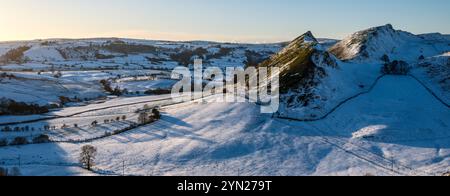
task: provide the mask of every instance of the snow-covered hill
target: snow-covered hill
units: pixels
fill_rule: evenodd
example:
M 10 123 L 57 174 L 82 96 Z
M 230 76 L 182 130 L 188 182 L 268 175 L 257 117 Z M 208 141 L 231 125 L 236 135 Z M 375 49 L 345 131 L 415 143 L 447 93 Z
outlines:
M 323 45 L 309 32 L 292 41 L 289 45 L 259 66 L 277 67 L 281 69 L 280 79 L 281 101 L 280 116 L 306 120 L 318 119 L 327 115 L 341 104 L 356 95 L 367 92 L 382 75 L 381 69 L 384 63 L 396 60 L 406 61 L 412 69 L 412 73 L 421 83 L 427 83 L 427 87 L 432 89 L 448 103 L 450 93 L 449 89 L 448 54 L 450 50 L 450 41 L 447 36 L 440 34 L 430 34 L 414 35 L 410 33 L 394 29 L 391 25 L 372 28 L 358 32 L 339 42 L 330 48 Z
M 248 103 L 209 103 L 183 104 L 164 108 L 162 121 L 121 134 L 89 143 L 98 148 L 98 153 L 96 171 L 106 174 L 124 175 L 368 175 L 440 175 L 448 171 L 450 160 L 450 152 L 448 126 L 450 126 L 450 111 L 445 108 L 416 81 L 408 77 L 389 76 L 381 79 L 373 91 L 342 106 L 328 118 L 314 122 L 296 122 L 272 118 L 268 115 L 260 115 L 258 106 Z M 17 162 L 17 155 L 21 156 L 23 174 L 40 175 L 73 175 L 80 172 L 76 168 L 80 147 L 87 144 L 59 143 L 0 148 L 0 165 L 14 166 Z
M 127 39 L 112 38 L 108 39 L 102 39 L 64 40 L 63 39 L 10 42 L 0 43 L 0 69 L 7 70 L 43 70 L 54 69 L 65 70 L 94 69 L 145 69 L 171 69 L 177 66 L 188 66 L 195 57 L 200 57 L 204 59 L 205 64 L 215 66 L 225 67 L 230 65 L 237 66 L 244 66 L 248 61 L 249 55 L 253 54 L 262 59 L 266 58 L 280 49 L 280 44 L 241 44 L 209 42 L 177 42 Z M 22 51 L 17 50 L 21 47 L 27 47 Z M 16 50 L 14 54 L 10 52 Z
M 450 104 L 450 52 L 444 54 L 426 58 L 418 62 L 414 68 L 412 74 L 417 77 L 430 88 L 441 98 L 448 104 Z
M 61 107 L 68 104 L 84 102 L 88 103 L 93 100 L 101 100 L 106 98 L 110 93 L 105 90 L 100 81 L 125 77 L 145 76 L 149 76 L 153 74 L 160 74 L 162 71 L 148 70 L 111 70 L 109 71 L 103 70 L 101 71 L 80 71 L 46 72 L 5 72 L 0 75 L 0 106 L 1 104 L 0 114 L 36 114 L 25 112 L 21 113 L 14 112 L 14 109 L 3 106 L 11 101 L 23 104 L 43 106 L 48 109 Z M 160 87 L 159 80 L 142 81 L 143 84 L 148 83 L 154 85 L 129 88 L 134 92 L 123 96 L 136 96 L 143 95 L 144 91 L 155 88 Z M 116 83 L 122 90 L 126 88 L 128 84 L 135 82 L 132 80 L 128 82 L 120 82 Z M 166 81 L 166 85 L 170 82 Z M 167 88 L 167 85 L 163 86 Z
M 342 62 L 326 51 L 325 47 L 317 41 L 310 31 L 292 41 L 286 48 L 258 66 L 265 67 L 280 67 L 280 75 L 281 107 L 279 113 L 280 116 L 305 119 L 315 119 L 323 116 L 339 103 L 352 96 L 368 89 L 380 74 L 380 65 L 372 64 L 359 64 Z
M 195 41 L 191 42 L 178 42 L 109 38 L 99 38 L 97 39 L 79 39 L 75 40 L 59 39 L 41 40 L 0 43 L 0 104 L 2 108 L 0 114 L 11 114 L 9 107 L 13 101 L 25 106 L 35 105 L 50 108 L 62 106 L 66 102 L 78 102 L 102 99 L 111 94 L 100 82 L 104 80 L 108 81 L 112 89 L 118 88 L 125 96 L 139 96 L 152 91 L 162 89 L 166 92 L 176 81 L 164 79 L 154 76 L 162 71 L 165 78 L 170 77 L 169 73 L 175 66 L 190 66 L 195 58 L 203 58 L 204 66 L 231 67 L 242 67 L 246 65 L 256 65 L 280 49 L 281 44 L 244 44 Z M 131 79 L 125 81 L 126 77 Z
M 421 56 L 428 57 L 437 55 L 450 51 L 450 41 L 447 36 L 439 34 L 431 34 L 415 35 L 411 33 L 399 30 L 395 30 L 392 25 L 388 25 L 372 28 L 355 33 L 334 45 L 329 51 L 342 60 L 350 60 L 362 62 L 382 62 L 382 58 L 385 54 L 392 60 L 401 60 L 409 62 L 416 62 Z

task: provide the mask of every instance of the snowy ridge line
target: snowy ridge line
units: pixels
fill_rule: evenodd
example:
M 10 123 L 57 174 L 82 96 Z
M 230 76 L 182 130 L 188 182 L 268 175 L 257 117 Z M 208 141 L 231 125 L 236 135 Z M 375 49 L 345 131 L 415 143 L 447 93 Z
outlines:
M 407 75 L 409 76 L 415 80 L 425 88 L 431 95 L 445 106 L 450 109 L 450 104 L 447 103 L 441 98 L 430 88 L 423 82 L 415 76 L 411 74 Z

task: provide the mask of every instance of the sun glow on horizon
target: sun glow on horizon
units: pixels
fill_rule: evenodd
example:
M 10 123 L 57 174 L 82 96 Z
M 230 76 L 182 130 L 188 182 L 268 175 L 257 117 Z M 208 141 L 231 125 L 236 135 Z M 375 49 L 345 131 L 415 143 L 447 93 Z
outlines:
M 0 0 L 0 41 L 27 40 L 54 38 L 85 38 L 110 37 L 179 41 L 192 40 L 203 40 L 227 42 L 269 43 L 291 40 L 309 30 L 317 37 L 340 39 L 353 32 L 370 27 L 392 23 L 395 28 L 417 33 L 440 32 L 446 34 L 450 33 L 450 26 L 446 24 L 450 19 L 450 0 L 432 0 L 433 2 L 421 0 L 399 0 L 395 1 L 385 0 L 376 1 L 366 0 L 357 1 L 351 0 L 320 0 L 312 2 L 305 0 L 245 0 L 188 0 L 79 0 L 75 1 L 61 0 Z M 423 13 L 419 15 L 410 13 Z

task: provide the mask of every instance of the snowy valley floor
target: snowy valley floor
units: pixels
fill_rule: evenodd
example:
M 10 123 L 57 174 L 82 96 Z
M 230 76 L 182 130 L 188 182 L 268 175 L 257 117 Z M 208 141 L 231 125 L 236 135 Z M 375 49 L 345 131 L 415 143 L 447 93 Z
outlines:
M 416 81 L 409 77 L 388 76 L 380 80 L 372 92 L 361 96 L 343 105 L 326 119 L 314 122 L 297 122 L 278 119 L 272 119 L 270 115 L 259 114 L 259 107 L 249 103 L 208 103 L 182 104 L 164 108 L 162 120 L 154 124 L 139 128 L 135 130 L 90 143 L 98 148 L 96 173 L 92 173 L 79 168 L 77 162 L 82 144 L 59 143 L 0 148 L 0 165 L 11 167 L 20 165 L 22 173 L 26 175 L 123 175 L 204 175 L 367 175 L 441 175 L 450 170 L 450 110 L 439 102 Z

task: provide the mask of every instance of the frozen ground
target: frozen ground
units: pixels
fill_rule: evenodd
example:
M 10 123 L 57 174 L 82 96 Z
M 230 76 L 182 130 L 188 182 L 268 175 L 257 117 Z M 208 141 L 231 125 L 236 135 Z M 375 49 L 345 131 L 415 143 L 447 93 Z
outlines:
M 115 136 L 90 143 L 98 148 L 97 171 L 103 174 L 122 174 L 123 163 L 126 175 L 364 175 L 368 174 L 381 175 L 440 175 L 448 171 L 450 159 L 450 136 L 448 132 L 450 123 L 450 110 L 437 101 L 416 81 L 408 77 L 389 76 L 382 79 L 372 91 L 345 104 L 324 120 L 313 122 L 297 122 L 271 118 L 271 116 L 259 115 L 259 107 L 249 103 L 210 103 L 184 104 L 164 108 L 163 119 L 157 123 Z M 59 143 L 0 148 L 1 161 L 3 165 L 16 166 L 19 155 L 23 167 L 28 168 L 33 165 L 33 170 L 24 169 L 25 174 L 42 175 L 73 175 L 80 148 L 83 144 Z
M 76 107 L 69 107 L 43 115 L 25 116 L 4 116 L 0 117 L 0 129 L 7 127 L 14 129 L 18 127 L 21 129 L 26 128 L 22 131 L 0 132 L 0 138 L 5 139 L 10 142 L 16 137 L 25 137 L 28 141 L 32 141 L 36 137 L 42 134 L 48 135 L 51 140 L 56 141 L 83 141 L 104 136 L 106 134 L 126 128 L 138 122 L 138 114 L 135 112 L 145 107 L 152 107 L 168 105 L 175 103 L 172 99 L 170 95 L 163 95 L 161 96 L 147 96 L 128 98 L 119 98 L 106 101 L 102 103 Z M 100 124 L 94 127 L 92 125 L 95 120 Z M 50 130 L 45 128 L 50 126 Z
M 0 98 L 15 100 L 15 101 L 36 104 L 43 106 L 53 104 L 60 105 L 61 103 L 60 97 L 66 97 L 76 101 L 94 100 L 104 98 L 108 95 L 100 83 L 100 80 L 114 79 L 118 77 L 131 77 L 145 75 L 167 73 L 162 71 L 150 70 L 106 70 L 102 71 L 65 71 L 61 72 L 61 76 L 57 78 L 54 76 L 57 72 L 6 72 L 15 76 L 11 79 L 7 78 L 0 78 Z M 170 82 L 166 80 L 154 80 L 153 83 L 156 86 L 170 86 Z M 125 83 L 123 87 L 134 89 Z M 146 86 L 136 87 L 144 91 Z
M 109 95 L 98 81 L 103 80 L 114 80 L 110 85 L 133 92 L 125 96 L 142 95 L 146 90 L 169 89 L 176 81 L 167 80 L 168 72 L 178 66 L 185 66 L 189 67 L 194 58 L 204 58 L 205 66 L 217 66 L 223 68 L 230 66 L 235 67 L 242 67 L 251 59 L 261 60 L 270 56 L 281 48 L 281 44 L 244 44 L 205 42 L 180 42 L 122 39 L 100 39 L 79 39 L 75 40 L 59 39 L 12 42 L 0 42 L 0 73 L 13 74 L 13 78 L 0 78 L 0 102 L 7 103 L 11 100 L 53 108 L 57 106 L 61 106 L 70 99 L 69 105 L 73 105 L 83 101 L 89 101 L 103 99 Z M 163 73 L 167 76 L 149 81 L 137 81 L 115 82 L 116 79 L 130 78 Z M 24 47 L 28 49 L 14 56 L 12 60 L 2 60 L 11 58 L 5 56 L 11 51 Z

